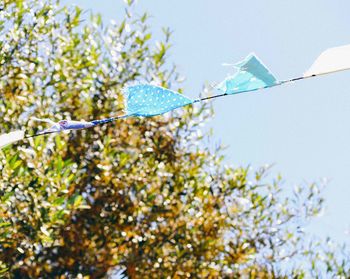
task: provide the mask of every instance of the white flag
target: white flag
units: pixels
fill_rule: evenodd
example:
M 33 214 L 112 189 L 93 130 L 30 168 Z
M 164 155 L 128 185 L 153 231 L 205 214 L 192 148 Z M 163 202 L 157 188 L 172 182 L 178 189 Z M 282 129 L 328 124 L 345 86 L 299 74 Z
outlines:
M 346 46 L 337 47 L 329 49 L 323 52 L 316 60 L 309 70 L 305 74 L 304 72 L 304 77 L 308 77 L 326 74 L 345 70 L 350 69 L 350 45 L 344 45 Z
M 24 131 L 17 130 L 19 131 L 14 131 L 6 134 L 0 135 L 0 149 L 10 144 L 14 143 L 23 139 L 24 137 Z

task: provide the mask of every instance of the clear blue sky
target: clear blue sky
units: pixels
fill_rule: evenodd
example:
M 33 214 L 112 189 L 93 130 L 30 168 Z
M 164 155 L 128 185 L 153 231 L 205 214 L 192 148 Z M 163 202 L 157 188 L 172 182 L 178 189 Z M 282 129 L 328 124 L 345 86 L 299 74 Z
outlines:
M 350 124 L 350 71 L 301 82 L 260 92 L 227 97 L 214 102 L 215 116 L 209 125 L 214 128 L 215 140 L 228 145 L 227 154 L 227 162 L 235 166 L 251 164 L 254 168 L 266 164 L 275 164 L 271 174 L 281 173 L 286 181 L 284 187 L 291 188 L 297 184 L 316 181 L 322 178 L 329 178 L 330 182 L 323 194 L 327 201 L 325 215 L 315 220 L 309 230 L 320 236 L 329 235 L 341 242 L 350 237 L 344 232 L 350 228 Z M 295 0 L 291 1 L 271 0 L 247 0 L 243 1 L 221 0 L 212 1 L 206 0 L 140 0 L 136 10 L 149 12 L 153 17 L 150 24 L 157 35 L 162 26 L 170 27 L 174 32 L 170 60 L 178 65 L 178 69 L 187 79 L 184 84 L 185 92 L 188 96 L 197 97 L 204 82 L 219 82 L 231 71 L 226 67 L 222 67 L 221 63 L 239 61 L 252 51 L 256 53 L 272 71 L 281 79 L 299 76 L 310 66 L 315 58 L 324 50 L 330 47 L 350 44 L 350 0 Z M 82 0 L 64 0 L 63 4 L 76 4 L 82 7 L 102 14 L 105 21 L 121 19 L 123 12 L 123 1 L 109 0 L 90 1 Z

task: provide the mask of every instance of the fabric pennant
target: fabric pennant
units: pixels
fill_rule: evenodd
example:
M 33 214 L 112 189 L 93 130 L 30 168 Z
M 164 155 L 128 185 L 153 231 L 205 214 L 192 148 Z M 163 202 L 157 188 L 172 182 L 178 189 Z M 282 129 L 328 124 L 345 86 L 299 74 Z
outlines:
M 321 54 L 316 60 L 309 70 L 304 74 L 303 78 L 309 77 L 331 73 L 350 69 L 350 45 L 343 46 L 328 49 Z
M 242 61 L 233 66 L 238 70 L 234 75 L 227 78 L 216 87 L 219 90 L 227 94 L 235 94 L 239 93 L 252 91 L 273 86 L 277 85 L 279 83 L 275 76 L 271 73 L 268 69 L 254 54 L 251 54 Z
M 137 116 L 148 117 L 163 114 L 170 111 L 193 103 L 194 101 L 179 93 L 165 88 L 148 84 L 141 84 L 143 85 L 138 85 L 126 87 L 124 91 L 125 95 L 125 110 L 127 116 Z
M 24 137 L 24 131 L 18 130 L 19 131 L 14 131 L 9 133 L 0 135 L 0 149 L 5 147 L 9 145 L 17 142 L 23 139 Z

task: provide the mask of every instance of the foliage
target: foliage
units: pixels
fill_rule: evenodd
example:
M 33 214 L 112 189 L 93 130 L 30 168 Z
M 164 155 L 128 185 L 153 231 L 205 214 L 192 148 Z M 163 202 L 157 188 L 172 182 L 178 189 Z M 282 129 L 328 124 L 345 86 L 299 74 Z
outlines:
M 268 182 L 266 167 L 254 172 L 249 168 L 224 167 L 220 149 L 204 143 L 206 136 L 201 135 L 202 124 L 212 116 L 212 110 L 206 105 L 196 105 L 171 114 L 147 119 L 132 118 L 119 121 L 112 125 L 48 137 L 41 137 L 1 150 L 0 213 L 0 274 L 9 277 L 51 277 L 72 278 L 85 276 L 94 278 L 107 276 L 115 267 L 122 268 L 130 278 L 153 277 L 253 277 L 270 277 L 339 276 L 349 276 L 347 256 L 334 253 L 322 243 L 305 242 L 305 233 L 297 227 L 319 213 L 323 204 L 317 184 L 297 189 L 292 197 L 284 197 L 281 178 Z M 100 15 L 88 15 L 78 8 L 62 7 L 58 3 L 47 1 L 4 0 L 0 5 L 0 101 L 1 133 L 24 127 L 35 133 L 37 124 L 30 121 L 31 116 L 60 120 L 64 118 L 92 120 L 122 113 L 123 105 L 122 89 L 125 84 L 136 81 L 150 81 L 179 91 L 179 74 L 166 63 L 168 53 L 170 32 L 164 29 L 165 37 L 161 42 L 154 42 L 148 23 L 148 15 L 133 16 L 130 0 L 124 20 L 104 27 Z

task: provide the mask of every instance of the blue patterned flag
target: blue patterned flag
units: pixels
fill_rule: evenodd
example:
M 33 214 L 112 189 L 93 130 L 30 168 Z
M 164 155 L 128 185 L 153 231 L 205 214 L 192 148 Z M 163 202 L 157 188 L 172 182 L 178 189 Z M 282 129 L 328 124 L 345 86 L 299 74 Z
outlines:
M 194 101 L 174 91 L 161 87 L 148 84 L 143 84 L 141 85 L 129 86 L 124 89 L 125 95 L 125 110 L 127 116 L 139 116 L 148 117 L 162 114 L 180 107 L 193 103 Z
M 252 91 L 273 86 L 280 84 L 274 76 L 263 64 L 254 54 L 251 54 L 242 61 L 234 65 L 237 71 L 234 75 L 227 78 L 216 87 L 217 89 L 222 91 L 227 94 L 235 94 L 250 91 Z

